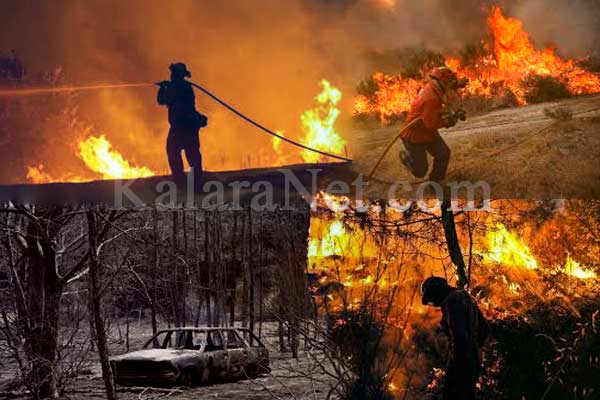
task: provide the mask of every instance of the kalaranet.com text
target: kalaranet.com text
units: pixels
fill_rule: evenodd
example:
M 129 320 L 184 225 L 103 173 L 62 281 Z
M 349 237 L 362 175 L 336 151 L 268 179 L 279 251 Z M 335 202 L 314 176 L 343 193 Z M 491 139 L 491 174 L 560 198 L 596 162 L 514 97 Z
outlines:
M 114 192 L 114 208 L 131 207 L 139 208 L 148 207 L 171 208 L 184 206 L 191 208 L 227 210 L 249 207 L 256 211 L 280 209 L 293 209 L 297 207 L 299 197 L 314 208 L 316 197 L 321 193 L 325 193 L 324 202 L 329 209 L 340 212 L 351 207 L 358 210 L 369 208 L 363 193 L 369 184 L 362 175 L 358 175 L 351 183 L 341 180 L 332 180 L 324 187 L 318 186 L 320 169 L 308 169 L 311 175 L 310 184 L 306 185 L 289 169 L 279 169 L 284 181 L 276 185 L 267 180 L 252 181 L 246 180 L 238 180 L 226 183 L 218 180 L 197 181 L 191 173 L 187 175 L 186 182 L 177 183 L 167 179 L 156 183 L 154 197 L 150 202 L 131 186 L 136 180 L 127 180 L 115 181 Z M 389 184 L 382 199 L 387 202 L 387 206 L 398 211 L 405 211 L 415 206 L 425 211 L 431 212 L 450 202 L 452 211 L 485 211 L 492 212 L 490 186 L 486 181 L 479 181 L 474 183 L 466 181 L 450 182 L 444 187 L 436 181 L 425 181 L 417 184 L 406 181 L 398 181 Z

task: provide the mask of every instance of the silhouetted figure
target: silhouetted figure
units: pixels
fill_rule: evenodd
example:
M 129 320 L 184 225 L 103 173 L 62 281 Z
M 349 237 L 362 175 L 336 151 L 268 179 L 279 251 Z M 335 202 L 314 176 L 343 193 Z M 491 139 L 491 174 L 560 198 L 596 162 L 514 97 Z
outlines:
M 470 400 L 475 399 L 476 384 L 481 372 L 481 354 L 480 350 L 489 334 L 489 326 L 482 314 L 474 298 L 466 291 L 448 285 L 446 279 L 439 277 L 429 277 L 422 283 L 422 304 L 441 308 L 443 317 L 441 323 L 442 328 L 449 339 L 449 356 L 444 383 L 444 400 Z
M 191 77 L 191 73 L 187 69 L 186 65 L 182 63 L 175 63 L 170 65 L 171 81 L 163 81 L 157 84 L 160 88 L 157 95 L 157 103 L 168 107 L 168 119 L 171 127 L 168 134 L 166 147 L 169 165 L 173 176 L 176 181 L 186 180 L 181 152 L 184 151 L 189 165 L 192 169 L 195 178 L 201 177 L 202 171 L 202 157 L 200 152 L 199 129 L 207 125 L 207 118 L 195 110 L 195 98 L 192 86 L 185 78 Z
M 17 57 L 15 49 L 11 51 L 9 56 L 0 56 L 0 81 L 5 81 L 18 82 L 22 81 L 25 77 L 25 69 L 22 61 Z

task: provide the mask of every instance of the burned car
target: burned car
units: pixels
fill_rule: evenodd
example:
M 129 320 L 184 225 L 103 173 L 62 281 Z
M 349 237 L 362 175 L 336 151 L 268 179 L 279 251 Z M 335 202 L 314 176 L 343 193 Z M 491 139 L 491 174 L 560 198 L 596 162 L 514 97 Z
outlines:
M 147 343 L 142 350 L 127 353 L 119 356 L 111 357 L 110 362 L 116 383 L 122 385 L 161 385 L 192 386 L 214 382 L 215 380 L 248 377 L 253 378 L 262 373 L 269 372 L 269 354 L 262 341 L 248 329 L 235 328 L 185 327 L 158 331 Z

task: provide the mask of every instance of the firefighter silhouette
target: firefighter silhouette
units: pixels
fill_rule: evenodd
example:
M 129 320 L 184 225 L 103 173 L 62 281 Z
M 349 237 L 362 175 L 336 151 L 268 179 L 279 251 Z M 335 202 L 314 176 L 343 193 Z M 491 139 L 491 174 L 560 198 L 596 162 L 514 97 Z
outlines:
M 157 103 L 168 107 L 168 119 L 170 126 L 166 144 L 166 148 L 170 169 L 175 180 L 179 181 L 185 178 L 184 167 L 181 152 L 185 152 L 186 158 L 196 178 L 202 177 L 202 157 L 200 151 L 199 129 L 207 125 L 207 118 L 195 110 L 195 97 L 191 83 L 186 80 L 191 74 L 184 63 L 175 63 L 170 65 L 171 80 L 157 83 L 159 87 L 157 95 Z
M 489 326 L 482 314 L 474 298 L 465 290 L 454 288 L 447 283 L 446 279 L 439 277 L 429 277 L 422 283 L 422 304 L 441 308 L 442 312 L 441 326 L 449 340 L 449 355 L 444 382 L 444 400 L 470 400 L 475 399 L 476 384 L 481 372 L 481 354 L 480 350 L 489 334 Z

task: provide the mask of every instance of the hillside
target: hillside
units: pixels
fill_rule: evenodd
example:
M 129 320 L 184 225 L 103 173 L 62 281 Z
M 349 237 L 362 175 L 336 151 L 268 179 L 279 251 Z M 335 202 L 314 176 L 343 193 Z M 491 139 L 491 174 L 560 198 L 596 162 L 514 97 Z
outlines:
M 451 149 L 452 155 L 447 181 L 486 181 L 490 184 L 492 198 L 598 198 L 600 194 L 600 95 L 573 98 L 562 101 L 501 110 L 471 117 L 451 129 L 440 130 Z M 388 126 L 357 124 L 350 139 L 353 146 L 355 171 L 368 175 L 387 144 L 401 128 L 401 124 Z M 398 142 L 390 151 L 374 175 L 378 179 L 371 182 L 367 194 L 371 197 L 385 196 L 389 186 L 382 181 L 417 181 L 401 165 L 397 156 L 402 142 Z M 557 121 L 545 116 L 544 109 L 567 108 L 573 112 L 573 120 Z M 547 129 L 540 130 L 551 124 Z

